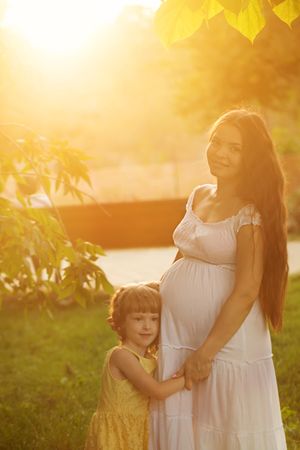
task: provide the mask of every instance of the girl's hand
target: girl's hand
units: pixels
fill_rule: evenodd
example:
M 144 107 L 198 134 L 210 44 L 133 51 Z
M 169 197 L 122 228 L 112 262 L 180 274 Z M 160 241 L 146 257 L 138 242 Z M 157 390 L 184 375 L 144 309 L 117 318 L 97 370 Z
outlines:
M 186 360 L 184 364 L 176 375 L 179 376 L 185 375 L 185 385 L 186 389 L 191 390 L 193 383 L 201 381 L 207 378 L 210 374 L 212 366 L 212 359 L 207 357 L 203 352 L 201 348 L 192 353 Z

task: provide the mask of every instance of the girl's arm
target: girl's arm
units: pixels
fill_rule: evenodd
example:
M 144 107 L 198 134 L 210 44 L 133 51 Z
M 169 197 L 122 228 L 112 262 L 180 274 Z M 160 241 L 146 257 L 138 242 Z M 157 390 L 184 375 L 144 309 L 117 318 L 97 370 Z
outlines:
M 241 228 L 237 236 L 237 256 L 236 279 L 233 291 L 224 304 L 208 336 L 202 346 L 193 353 L 186 361 L 184 365 L 178 373 L 180 375 L 185 374 L 186 384 L 187 389 L 191 389 L 192 382 L 202 380 L 208 377 L 210 373 L 212 361 L 215 356 L 238 330 L 246 318 L 258 296 L 263 274 L 263 237 L 261 228 L 259 226 L 247 225 Z
M 110 362 L 121 371 L 122 374 L 140 391 L 146 395 L 154 398 L 158 400 L 162 400 L 184 388 L 185 381 L 183 376 L 160 382 L 156 381 L 152 376 L 145 371 L 139 362 L 136 356 L 135 356 L 127 350 L 120 348 L 122 349 L 115 350 L 111 356 Z

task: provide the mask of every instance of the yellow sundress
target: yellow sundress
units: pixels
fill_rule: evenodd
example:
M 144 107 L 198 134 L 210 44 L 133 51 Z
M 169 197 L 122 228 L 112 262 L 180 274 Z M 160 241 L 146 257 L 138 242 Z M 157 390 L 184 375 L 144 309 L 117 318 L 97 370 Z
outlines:
M 149 428 L 148 422 L 149 404 L 149 398 L 136 389 L 127 379 L 122 380 L 114 378 L 111 373 L 109 366 L 110 357 L 115 349 L 121 347 L 114 347 L 108 351 L 104 362 L 100 395 L 96 412 L 92 416 L 85 445 L 85 450 L 148 450 Z M 147 373 L 152 374 L 156 367 L 156 360 L 144 357 L 125 346 L 124 347 L 138 358 L 141 365 Z

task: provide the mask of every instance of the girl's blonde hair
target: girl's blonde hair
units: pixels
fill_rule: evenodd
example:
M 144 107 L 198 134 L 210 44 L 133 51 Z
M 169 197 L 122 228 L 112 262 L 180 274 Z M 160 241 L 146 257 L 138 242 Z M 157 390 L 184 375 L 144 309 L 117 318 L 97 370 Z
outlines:
M 117 290 L 111 299 L 109 313 L 108 322 L 113 330 L 116 331 L 121 341 L 125 338 L 122 330 L 127 314 L 134 312 L 145 312 L 158 313 L 160 316 L 161 308 L 161 298 L 159 292 L 159 284 L 155 282 L 151 282 L 149 283 L 130 284 L 122 287 Z M 158 338 L 152 345 L 156 348 L 158 343 Z

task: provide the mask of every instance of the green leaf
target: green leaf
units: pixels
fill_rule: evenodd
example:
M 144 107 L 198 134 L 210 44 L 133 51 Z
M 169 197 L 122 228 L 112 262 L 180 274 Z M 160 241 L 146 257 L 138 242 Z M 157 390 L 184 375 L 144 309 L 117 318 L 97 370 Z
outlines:
M 188 7 L 192 10 L 197 10 L 199 8 L 199 4 L 200 4 L 204 1 L 202 0 L 186 0 L 186 2 L 185 2 Z
M 273 7 L 279 4 L 284 2 L 286 0 L 268 0 L 272 7 Z
M 89 176 L 87 172 L 85 167 L 82 167 L 80 174 L 80 176 L 92 189 L 92 184 Z
M 73 188 L 73 189 L 71 193 L 73 197 L 77 197 L 80 202 L 83 203 L 84 199 L 84 197 L 81 191 L 76 188 Z
M 99 245 L 94 245 L 95 253 L 102 256 L 106 256 L 106 254 L 102 247 Z
M 101 283 L 103 288 L 105 292 L 112 295 L 113 293 L 114 295 L 114 289 L 113 285 L 109 282 L 104 273 L 102 273 L 101 276 Z
M 59 289 L 58 297 L 59 299 L 63 299 L 68 297 L 72 295 L 75 291 L 76 287 L 75 283 L 74 283 L 67 286 L 62 288 L 63 289 Z
M 16 196 L 21 205 L 25 208 L 27 207 L 27 206 L 24 195 L 22 195 L 17 189 L 16 194 Z
M 4 177 L 0 176 L 0 192 L 3 192 L 4 191 L 6 182 L 4 181 L 6 181 Z
M 54 268 L 51 266 L 47 266 L 46 269 L 47 275 L 49 279 L 50 279 L 54 271 Z
M 42 186 L 47 195 L 50 195 L 51 188 L 51 184 L 49 178 L 50 177 L 45 176 L 41 176 L 41 178 Z
M 0 197 L 0 208 L 10 208 L 11 206 L 11 202 L 7 199 L 3 197 Z
M 201 4 L 199 1 L 199 9 L 195 9 L 188 6 L 186 0 L 165 0 L 156 13 L 154 23 L 156 31 L 162 41 L 167 47 L 178 41 L 191 36 L 202 24 L 205 17 L 201 8 Z
M 238 14 L 248 6 L 250 0 L 218 0 L 218 1 L 225 9 L 230 11 L 236 14 Z
M 100 288 L 101 282 L 101 278 L 100 274 L 96 273 L 95 282 L 95 292 L 98 292 Z
M 91 296 L 91 293 L 86 289 L 81 287 L 77 287 L 76 292 L 75 290 L 74 296 L 75 300 L 83 307 L 85 307 L 88 300 L 90 300 Z
M 300 15 L 300 1 L 298 0 L 286 0 L 284 1 L 273 8 L 274 13 L 283 21 L 289 25 L 290 27 L 292 23 L 292 22 L 297 19 Z
M 86 253 L 86 250 L 88 242 L 84 241 L 80 238 L 76 239 L 76 247 L 78 250 L 79 251 L 84 253 L 85 251 Z
M 72 246 L 64 245 L 66 246 L 61 246 L 60 251 L 60 256 L 66 257 L 68 260 L 72 263 L 76 262 L 77 258 L 77 256 L 76 252 Z
M 58 174 L 55 184 L 55 191 L 57 192 L 59 189 L 62 182 L 62 178 L 61 174 Z
M 224 7 L 217 1 L 219 0 L 204 0 L 201 7 L 202 10 L 206 20 L 208 20 L 212 18 L 224 10 Z
M 207 20 L 213 17 L 219 13 L 224 10 L 224 8 L 220 3 L 218 0 L 185 0 L 186 4 L 192 11 L 201 10 L 203 14 Z M 248 0 L 243 0 L 246 1 L 250 1 Z
M 225 12 L 225 17 L 228 23 L 251 41 L 253 43 L 255 38 L 265 25 L 265 18 L 263 14 L 262 5 L 261 0 L 251 0 L 247 8 L 241 12 L 237 15 L 227 10 Z

